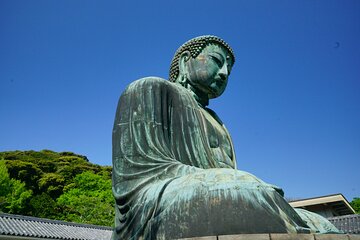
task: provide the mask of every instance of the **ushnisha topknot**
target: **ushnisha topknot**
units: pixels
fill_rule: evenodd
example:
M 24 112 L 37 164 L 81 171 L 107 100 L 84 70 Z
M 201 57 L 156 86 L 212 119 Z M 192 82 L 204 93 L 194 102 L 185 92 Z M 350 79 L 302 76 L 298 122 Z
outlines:
M 216 36 L 210 35 L 206 35 L 197 37 L 191 39 L 178 48 L 172 60 L 170 68 L 169 76 L 169 80 L 173 82 L 176 80 L 179 74 L 179 59 L 181 54 L 185 51 L 189 51 L 191 55 L 192 58 L 196 58 L 207 45 L 212 44 L 218 44 L 226 48 L 230 54 L 233 60 L 233 64 L 235 61 L 235 56 L 233 51 L 231 47 L 225 41 L 220 38 Z

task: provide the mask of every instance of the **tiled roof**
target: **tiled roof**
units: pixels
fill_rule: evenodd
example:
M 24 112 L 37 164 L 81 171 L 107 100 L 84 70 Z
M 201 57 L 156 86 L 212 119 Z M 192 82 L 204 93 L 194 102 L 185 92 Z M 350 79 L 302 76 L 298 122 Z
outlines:
M 354 210 L 346 199 L 342 194 L 338 193 L 339 194 L 335 194 L 317 197 L 304 199 L 300 199 L 288 202 L 293 207 L 303 208 L 310 211 L 317 213 L 326 217 L 338 216 L 351 214 L 355 214 Z M 326 214 L 326 212 L 331 212 L 331 214 Z
M 70 240 L 107 240 L 111 239 L 112 228 L 86 224 L 80 224 L 54 220 L 8 214 L 0 213 L 0 236 L 21 236 L 25 237 L 53 239 Z
M 360 234 L 360 215 L 358 214 L 354 214 L 350 215 L 340 216 L 329 218 L 327 219 L 332 223 L 340 230 L 341 230 L 346 233 L 351 234 Z

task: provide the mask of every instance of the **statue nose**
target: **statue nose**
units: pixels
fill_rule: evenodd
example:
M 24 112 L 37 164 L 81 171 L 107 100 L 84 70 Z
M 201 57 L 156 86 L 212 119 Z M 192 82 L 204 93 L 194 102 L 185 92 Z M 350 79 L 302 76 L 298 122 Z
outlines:
M 226 80 L 228 76 L 228 70 L 226 65 L 225 63 L 219 71 L 218 74 L 222 80 Z

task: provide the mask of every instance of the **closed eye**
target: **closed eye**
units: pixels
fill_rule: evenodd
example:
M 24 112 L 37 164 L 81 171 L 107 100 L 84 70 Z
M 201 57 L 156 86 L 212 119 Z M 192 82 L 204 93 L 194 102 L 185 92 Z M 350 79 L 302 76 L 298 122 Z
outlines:
M 222 67 L 223 63 L 219 58 L 213 55 L 210 55 L 211 59 L 220 67 Z

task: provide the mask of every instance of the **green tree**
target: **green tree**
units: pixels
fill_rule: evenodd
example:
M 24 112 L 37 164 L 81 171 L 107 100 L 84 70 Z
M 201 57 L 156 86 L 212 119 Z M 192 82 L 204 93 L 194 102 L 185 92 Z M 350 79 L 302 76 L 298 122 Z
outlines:
M 8 195 L 11 191 L 11 183 L 7 168 L 5 164 L 5 162 L 2 158 L 2 160 L 0 160 L 0 210 L 3 210 L 4 206 L 7 202 L 7 197 Z
M 58 198 L 63 192 L 63 191 L 65 180 L 63 176 L 55 173 L 44 173 L 38 182 L 39 188 L 42 193 L 46 193 L 54 199 Z
M 350 203 L 350 204 L 353 208 L 357 214 L 360 214 L 360 198 L 354 198 Z
M 56 201 L 63 210 L 64 215 L 62 216 L 63 220 L 85 223 L 110 226 L 113 224 L 114 210 L 114 201 L 111 189 L 111 180 L 109 177 L 102 175 L 98 175 L 92 172 L 84 172 L 74 177 L 74 182 L 64 188 L 64 193 Z
M 17 214 L 26 214 L 27 210 L 28 203 L 32 195 L 32 191 L 26 189 L 25 184 L 18 180 L 10 178 L 6 165 L 4 160 L 0 160 L 0 211 Z
M 92 164 L 85 156 L 70 152 L 56 152 L 49 150 L 35 151 L 31 150 L 29 151 L 14 151 L 0 152 L 0 211 L 46 218 L 103 225 L 112 225 L 114 213 L 114 202 L 111 190 L 111 167 Z
M 42 194 L 32 197 L 30 201 L 30 212 L 29 212 L 31 216 L 40 217 L 44 218 L 57 219 L 61 214 L 60 208 L 58 206 L 56 201 L 54 201 L 52 197 L 45 193 L 42 193 Z
M 14 178 L 19 180 L 25 183 L 27 187 L 28 188 L 36 192 L 39 188 L 38 187 L 38 181 L 42 173 L 41 169 L 39 168 L 37 164 L 32 163 L 19 160 L 8 160 L 10 161 L 6 161 L 6 166 L 7 166 L 10 177 L 10 178 Z

